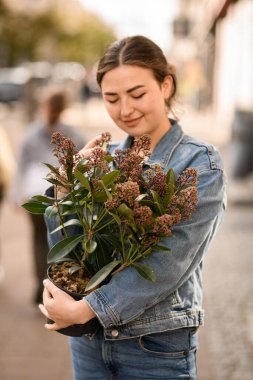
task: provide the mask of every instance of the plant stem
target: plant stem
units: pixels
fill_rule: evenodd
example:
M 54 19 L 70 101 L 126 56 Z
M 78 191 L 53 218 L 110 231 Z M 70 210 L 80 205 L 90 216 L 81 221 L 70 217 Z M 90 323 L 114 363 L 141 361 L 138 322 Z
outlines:
M 111 273 L 112 276 L 120 272 L 132 264 L 128 262 L 124 262 L 120 267 Z
M 64 223 L 63 218 L 60 211 L 60 206 L 61 208 L 59 201 L 58 202 L 57 191 L 57 186 L 55 186 L 55 194 L 56 192 L 55 196 L 56 202 L 55 200 L 55 205 L 57 208 L 57 213 L 59 217 L 60 223 L 62 226 L 62 227 L 64 234 L 65 237 L 68 237 L 68 234 L 65 227 L 64 228 Z

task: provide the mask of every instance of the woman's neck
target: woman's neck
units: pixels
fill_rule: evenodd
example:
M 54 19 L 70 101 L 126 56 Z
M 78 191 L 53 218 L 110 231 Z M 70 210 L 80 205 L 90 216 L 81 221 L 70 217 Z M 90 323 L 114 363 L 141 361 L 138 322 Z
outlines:
M 149 137 L 151 137 L 151 142 L 150 149 L 151 153 L 155 148 L 164 135 L 168 132 L 172 125 L 169 119 L 167 117 L 167 121 L 163 128 L 160 128 L 153 132 L 155 133 Z

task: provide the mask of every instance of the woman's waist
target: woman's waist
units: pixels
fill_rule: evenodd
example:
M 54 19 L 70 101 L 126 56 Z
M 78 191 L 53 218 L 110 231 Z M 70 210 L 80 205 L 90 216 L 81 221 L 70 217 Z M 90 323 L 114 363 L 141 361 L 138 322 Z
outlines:
M 132 321 L 128 323 L 123 325 L 113 326 L 104 330 L 104 334 L 106 339 L 111 340 L 117 340 L 128 339 L 144 335 L 183 328 L 197 327 L 204 324 L 204 309 L 182 309 L 175 311 L 169 310 L 163 313 L 150 313 L 150 310 L 145 312 L 140 316 Z

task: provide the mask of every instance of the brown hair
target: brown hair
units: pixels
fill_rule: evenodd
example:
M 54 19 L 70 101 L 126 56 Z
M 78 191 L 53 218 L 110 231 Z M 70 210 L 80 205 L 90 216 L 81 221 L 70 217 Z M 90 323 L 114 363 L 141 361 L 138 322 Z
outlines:
M 162 84 L 166 76 L 171 76 L 173 83 L 171 94 L 167 100 L 166 98 L 166 104 L 170 111 L 172 102 L 175 97 L 177 90 L 177 80 L 174 67 L 168 63 L 163 52 L 160 47 L 151 40 L 143 36 L 136 35 L 138 36 L 133 36 L 124 38 L 111 44 L 99 62 L 97 72 L 97 81 L 100 87 L 104 76 L 107 72 L 123 64 L 126 65 L 133 65 L 145 68 L 151 70 L 155 78 L 159 84 Z
M 59 119 L 62 112 L 67 106 L 67 98 L 66 94 L 62 91 L 57 91 L 52 93 L 47 97 L 45 101 L 45 105 L 47 108 L 47 120 L 49 125 L 54 125 Z

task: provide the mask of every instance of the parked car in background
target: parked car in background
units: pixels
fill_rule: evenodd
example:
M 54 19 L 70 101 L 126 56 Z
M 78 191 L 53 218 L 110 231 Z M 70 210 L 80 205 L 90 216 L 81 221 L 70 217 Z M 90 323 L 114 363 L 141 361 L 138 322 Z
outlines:
M 29 81 L 30 77 L 29 70 L 23 67 L 18 67 L 14 68 L 0 68 L 0 102 L 8 103 L 12 102 L 19 101 L 24 97 L 26 83 Z

